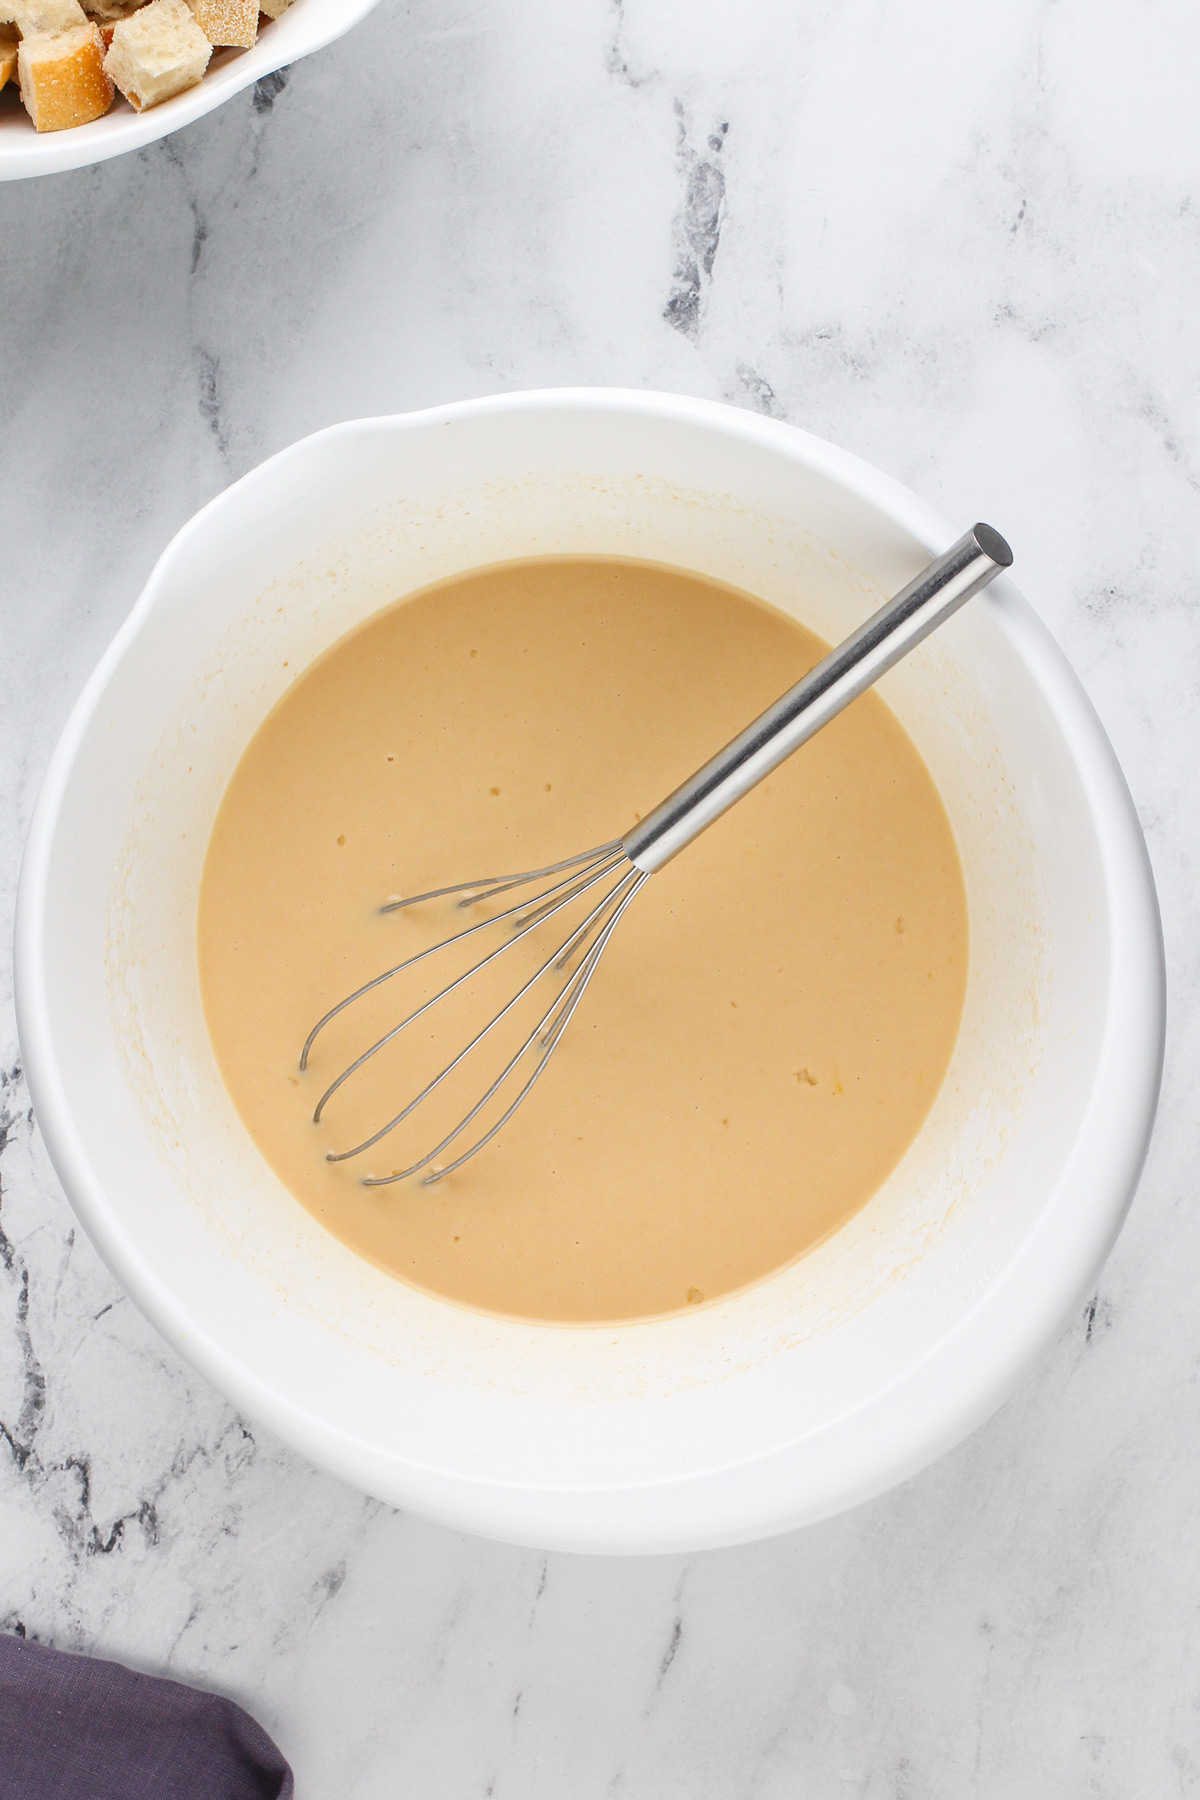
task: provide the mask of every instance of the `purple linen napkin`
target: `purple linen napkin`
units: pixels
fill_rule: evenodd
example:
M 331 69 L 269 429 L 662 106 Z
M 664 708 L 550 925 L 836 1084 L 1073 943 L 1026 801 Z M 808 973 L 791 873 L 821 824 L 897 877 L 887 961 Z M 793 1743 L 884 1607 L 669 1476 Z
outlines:
M 135 1672 L 119 1664 L 59 1652 L 8 1634 L 0 1634 L 0 1800 L 294 1800 L 293 1774 L 274 1743 L 253 1719 L 230 1700 Z

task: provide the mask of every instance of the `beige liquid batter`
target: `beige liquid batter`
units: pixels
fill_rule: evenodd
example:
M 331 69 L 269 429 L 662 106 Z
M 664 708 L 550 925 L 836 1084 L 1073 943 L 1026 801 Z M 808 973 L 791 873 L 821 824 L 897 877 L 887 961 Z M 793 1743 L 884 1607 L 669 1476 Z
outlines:
M 219 812 L 205 864 L 199 914 L 199 968 L 208 1022 L 224 1080 L 255 1142 L 290 1191 L 347 1245 L 401 1278 L 461 1304 L 546 1321 L 605 1321 L 665 1314 L 729 1294 L 790 1262 L 835 1230 L 877 1190 L 916 1134 L 944 1077 L 959 1026 L 967 974 L 968 908 L 953 835 L 933 782 L 907 735 L 878 695 L 868 693 L 648 883 L 625 916 L 559 1049 L 524 1106 L 480 1156 L 439 1184 L 362 1188 L 360 1175 L 387 1173 L 429 1148 L 503 1065 L 493 1058 L 442 1104 L 351 1163 L 325 1161 L 388 1120 L 532 969 L 519 945 L 472 1007 L 411 1029 L 348 1082 L 315 1128 L 314 1100 L 350 1059 L 466 964 L 451 951 L 345 1012 L 318 1042 L 309 1074 L 298 1076 L 298 1051 L 315 1019 L 349 990 L 470 919 L 444 901 L 390 917 L 377 910 L 386 897 L 550 862 L 619 835 L 814 663 L 826 646 L 788 619 L 739 592 L 680 572 L 629 561 L 555 559 L 499 566 L 429 589 L 368 622 L 299 677 L 246 750 Z

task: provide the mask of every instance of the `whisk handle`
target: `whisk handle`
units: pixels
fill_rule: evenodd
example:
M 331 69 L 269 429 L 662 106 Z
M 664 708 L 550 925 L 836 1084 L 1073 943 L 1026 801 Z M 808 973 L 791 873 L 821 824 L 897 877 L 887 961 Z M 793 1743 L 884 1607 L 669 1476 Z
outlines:
M 664 865 L 1003 570 L 1012 565 L 1012 551 L 999 533 L 985 524 L 975 525 L 630 831 L 623 840 L 624 852 L 636 866 L 649 874 Z

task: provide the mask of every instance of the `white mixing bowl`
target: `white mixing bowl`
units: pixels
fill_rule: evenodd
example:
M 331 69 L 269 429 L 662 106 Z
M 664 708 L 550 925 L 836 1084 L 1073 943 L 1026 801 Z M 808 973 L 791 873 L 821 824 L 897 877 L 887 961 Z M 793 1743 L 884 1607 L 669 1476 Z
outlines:
M 246 51 L 222 50 L 215 52 L 206 75 L 198 85 L 157 106 L 138 113 L 118 95 L 109 113 L 92 123 L 57 132 L 38 133 L 12 95 L 4 93 L 0 107 L 0 181 L 54 173 L 92 164 L 146 145 L 198 119 L 247 86 L 321 48 L 349 30 L 377 4 L 377 0 L 297 0 L 281 18 L 264 27 L 254 47 Z
M 593 1551 L 677 1550 L 747 1540 L 834 1513 L 903 1480 L 991 1413 L 1090 1287 L 1129 1206 L 1152 1126 L 1163 1044 L 1164 983 L 1158 911 L 1143 840 L 1119 767 L 1089 703 L 1049 636 L 1009 582 L 999 581 L 886 680 L 883 690 L 927 759 L 952 818 L 966 872 L 973 944 L 964 1024 L 947 1081 L 916 1144 L 868 1207 L 810 1256 L 736 1298 L 663 1322 L 575 1329 L 498 1321 L 417 1293 L 354 1257 L 289 1196 L 252 1146 L 223 1088 L 202 1021 L 194 942 L 198 882 L 210 826 L 225 784 L 261 718 L 315 655 L 386 603 L 449 573 L 532 553 L 587 552 L 648 557 L 736 583 L 837 639 L 959 532 L 889 478 L 805 433 L 720 405 L 644 393 L 561 391 L 498 398 L 332 428 L 283 452 L 216 499 L 177 535 L 78 703 L 46 776 L 23 864 L 16 940 L 19 1022 L 36 1115 L 73 1207 L 119 1279 L 161 1331 L 240 1407 L 319 1463 L 377 1496 L 456 1526 L 524 1543 Z

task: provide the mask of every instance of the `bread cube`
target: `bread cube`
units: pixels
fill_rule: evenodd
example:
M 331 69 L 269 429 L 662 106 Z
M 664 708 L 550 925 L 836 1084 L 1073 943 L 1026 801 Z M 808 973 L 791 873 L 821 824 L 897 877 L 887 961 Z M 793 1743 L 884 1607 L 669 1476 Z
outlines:
M 116 25 L 104 65 L 111 80 L 138 111 L 152 107 L 197 84 L 205 73 L 213 48 L 195 20 L 185 0 L 152 0 L 132 16 Z
M 292 0 L 259 0 L 261 12 L 274 21 L 292 4 Z
M 16 31 L 10 26 L 0 25 L 0 90 L 15 76 L 17 68 L 19 41 Z
M 253 46 L 257 37 L 259 9 L 259 0 L 188 0 L 192 13 L 211 44 L 215 46 L 248 48 Z
M 0 24 L 14 24 L 21 37 L 58 33 L 86 23 L 86 16 L 78 0 L 0 0 Z
M 18 70 L 21 98 L 38 132 L 61 130 L 90 122 L 107 112 L 113 100 L 113 85 L 104 68 L 104 46 L 97 27 L 90 21 L 61 32 L 23 36 L 18 53 Z

